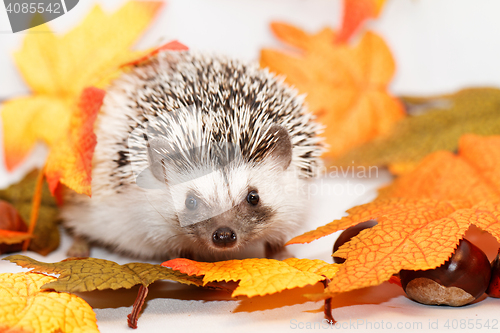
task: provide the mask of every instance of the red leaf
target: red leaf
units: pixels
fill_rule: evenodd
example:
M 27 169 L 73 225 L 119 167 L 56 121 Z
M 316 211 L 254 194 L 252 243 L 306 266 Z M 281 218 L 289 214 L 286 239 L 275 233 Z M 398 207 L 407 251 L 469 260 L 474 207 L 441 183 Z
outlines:
M 342 26 L 338 34 L 335 39 L 335 42 L 339 43 L 343 43 L 347 42 L 356 30 L 368 19 L 377 17 L 379 13 L 384 1 L 372 0 L 344 0 L 344 9 Z
M 146 60 L 150 57 L 164 50 L 181 51 L 187 51 L 188 47 L 181 43 L 176 40 L 174 40 L 154 49 L 150 52 L 143 56 L 137 59 L 127 63 L 123 64 L 121 67 L 136 65 Z
M 0 200 L 0 254 L 5 253 L 20 251 L 22 247 L 21 242 L 28 237 L 32 237 L 26 232 L 27 228 L 26 224 L 17 211 L 10 203 Z
M 94 150 L 96 143 L 96 137 L 94 133 L 94 124 L 105 95 L 105 91 L 94 87 L 90 87 L 83 90 L 77 107 L 73 112 L 67 140 L 61 141 L 59 145 L 53 147 L 47 160 L 46 171 L 46 176 L 50 191 L 54 195 L 57 187 L 60 182 L 80 193 L 91 195 L 91 182 L 92 160 Z

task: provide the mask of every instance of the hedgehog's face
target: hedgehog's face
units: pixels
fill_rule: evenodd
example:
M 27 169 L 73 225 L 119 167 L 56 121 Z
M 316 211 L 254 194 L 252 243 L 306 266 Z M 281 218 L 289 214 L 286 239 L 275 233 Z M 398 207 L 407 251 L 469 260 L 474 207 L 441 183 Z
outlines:
M 290 229 L 302 209 L 299 191 L 301 183 L 293 168 L 289 168 L 292 156 L 292 148 L 287 131 L 277 130 L 275 144 L 261 161 L 252 163 L 240 160 L 215 170 L 204 166 L 189 171 L 177 172 L 176 168 L 166 165 L 162 175 L 166 180 L 179 222 L 178 234 L 185 239 L 184 255 L 190 254 L 195 257 L 211 257 L 226 253 L 228 257 L 243 250 L 250 244 L 259 242 L 277 244 L 282 244 Z
M 297 205 L 289 205 L 297 200 L 295 194 L 290 201 L 291 187 L 296 187 L 297 178 L 290 175 L 286 170 L 276 169 L 266 164 L 258 166 L 241 165 L 230 170 L 223 170 L 209 174 L 203 179 L 196 179 L 182 188 L 174 189 L 173 197 L 177 197 L 175 205 L 181 226 L 182 233 L 189 240 L 185 248 L 194 251 L 196 256 L 204 252 L 225 252 L 232 253 L 244 249 L 247 245 L 257 242 L 270 242 L 277 243 L 282 242 L 288 219 L 287 215 L 300 209 Z

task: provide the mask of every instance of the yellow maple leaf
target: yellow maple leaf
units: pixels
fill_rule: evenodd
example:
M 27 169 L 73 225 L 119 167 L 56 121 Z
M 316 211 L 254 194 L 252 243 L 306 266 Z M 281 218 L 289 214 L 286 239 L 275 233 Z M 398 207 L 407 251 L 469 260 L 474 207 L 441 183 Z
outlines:
M 276 36 L 284 42 L 299 50 L 294 55 L 268 49 L 261 50 L 260 64 L 274 72 L 285 75 L 285 81 L 298 89 L 299 93 L 304 93 L 310 109 L 326 127 L 325 134 L 329 150 L 324 157 L 335 157 L 350 149 L 368 141 L 377 136 L 388 133 L 393 124 L 404 116 L 403 108 L 400 102 L 388 93 L 387 87 L 395 71 L 395 64 L 389 49 L 381 37 L 371 32 L 365 33 L 358 44 L 353 46 L 334 42 L 335 32 L 327 27 L 317 34 L 311 35 L 293 26 L 281 23 L 273 23 L 271 27 Z
M 90 306 L 82 299 L 72 294 L 41 290 L 41 286 L 57 279 L 43 274 L 27 273 L 2 273 L 0 277 L 0 332 L 31 332 L 35 333 L 56 332 L 68 333 L 73 332 L 99 332 L 96 322 L 95 314 Z
M 203 282 L 205 286 L 208 282 L 233 281 L 237 281 L 239 286 L 232 292 L 232 297 L 242 295 L 249 297 L 260 296 L 276 293 L 285 290 L 309 285 L 332 278 L 338 270 L 338 264 L 329 264 L 321 260 L 299 259 L 293 258 L 282 261 L 270 259 L 254 259 L 232 260 L 209 263 L 207 262 L 198 262 L 188 259 L 180 258 L 164 262 L 162 266 L 170 267 L 185 274 L 198 276 L 203 275 Z
M 19 97 L 5 102 L 1 111 L 4 130 L 4 144 L 6 165 L 9 170 L 15 168 L 27 155 L 36 141 L 41 140 L 51 147 L 60 147 L 64 153 L 55 153 L 48 156 L 48 163 L 64 171 L 60 175 L 48 168 L 47 175 L 49 183 L 55 184 L 54 177 L 78 192 L 90 194 L 90 188 L 88 168 L 81 168 L 82 148 L 74 144 L 75 120 L 74 113 L 78 112 L 78 103 L 83 89 L 90 86 L 103 87 L 116 76 L 121 65 L 130 62 L 145 53 L 130 50 L 130 48 L 146 27 L 161 6 L 162 2 L 144 2 L 130 1 L 113 14 L 105 14 L 99 6 L 95 6 L 82 23 L 63 36 L 58 36 L 50 32 L 50 28 L 46 24 L 32 29 L 33 33 L 27 34 L 20 50 L 14 54 L 14 60 L 25 80 L 32 90 L 32 95 Z M 82 179 L 88 182 L 81 184 Z M 56 186 L 51 186 L 52 192 Z

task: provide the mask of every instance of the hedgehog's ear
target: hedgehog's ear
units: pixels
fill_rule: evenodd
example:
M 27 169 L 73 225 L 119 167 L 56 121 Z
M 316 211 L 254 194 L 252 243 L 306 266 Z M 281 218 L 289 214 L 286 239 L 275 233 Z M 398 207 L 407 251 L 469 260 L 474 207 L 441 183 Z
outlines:
M 165 167 L 166 157 L 161 153 L 167 154 L 166 148 L 168 147 L 167 141 L 161 138 L 154 138 L 148 142 L 148 158 L 150 165 L 151 171 L 155 178 L 162 182 L 166 183 L 166 173 Z
M 151 139 L 144 133 L 144 139 L 146 140 L 147 152 L 148 161 L 149 167 L 139 174 L 136 180 L 137 185 L 142 188 L 151 189 L 164 189 L 166 182 L 166 177 L 164 164 L 163 162 L 164 158 L 161 154 L 162 148 L 166 146 L 161 138 L 157 138 Z
M 274 165 L 282 170 L 286 170 L 289 166 L 291 162 L 292 158 L 292 145 L 291 138 L 286 128 L 280 125 L 275 124 L 270 127 L 268 132 L 272 139 L 272 144 L 270 148 L 271 150 L 267 158 L 272 160 Z

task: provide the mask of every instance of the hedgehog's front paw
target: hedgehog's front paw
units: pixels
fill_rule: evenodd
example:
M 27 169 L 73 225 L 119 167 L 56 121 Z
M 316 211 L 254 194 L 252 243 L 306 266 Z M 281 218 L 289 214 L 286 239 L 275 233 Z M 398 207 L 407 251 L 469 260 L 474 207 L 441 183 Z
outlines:
M 87 240 L 77 236 L 75 236 L 73 242 L 73 243 L 66 253 L 68 257 L 74 257 L 85 258 L 90 256 L 90 249 L 91 247 Z
M 295 257 L 281 244 L 276 244 L 266 243 L 265 246 L 265 254 L 266 258 L 271 259 L 282 260 Z

